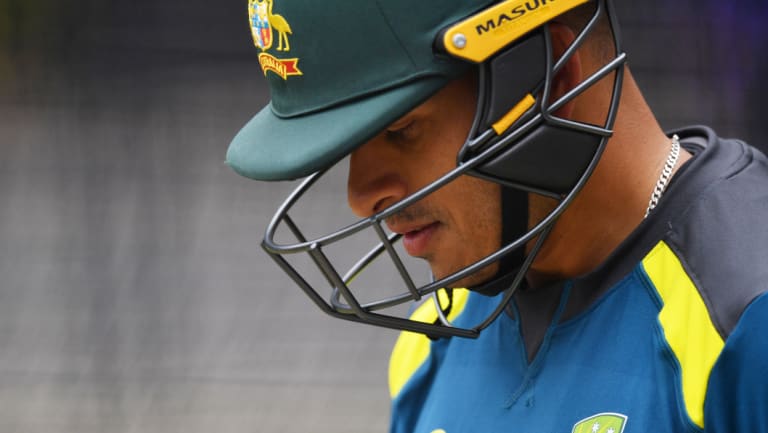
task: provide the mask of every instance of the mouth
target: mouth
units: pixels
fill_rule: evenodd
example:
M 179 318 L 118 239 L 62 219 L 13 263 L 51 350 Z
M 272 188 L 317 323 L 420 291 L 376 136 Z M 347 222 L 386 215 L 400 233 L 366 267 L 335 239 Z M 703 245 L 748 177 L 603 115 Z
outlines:
M 431 240 L 434 238 L 435 233 L 441 224 L 437 221 L 432 223 L 403 231 L 401 234 L 403 235 L 403 246 L 408 254 L 414 257 L 425 257 Z

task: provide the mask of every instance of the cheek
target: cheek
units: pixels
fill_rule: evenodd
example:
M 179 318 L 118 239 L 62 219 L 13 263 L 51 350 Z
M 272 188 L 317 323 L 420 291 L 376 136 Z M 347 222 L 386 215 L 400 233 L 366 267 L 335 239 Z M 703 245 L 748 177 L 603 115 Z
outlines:
M 447 275 L 482 259 L 498 250 L 501 245 L 501 219 L 500 186 L 472 177 L 460 178 L 453 187 L 445 189 L 446 205 L 443 209 L 449 209 L 446 227 L 445 249 L 439 252 L 432 266 L 438 275 Z M 457 282 L 455 287 L 465 287 L 477 285 L 492 278 L 497 271 L 499 265 L 493 264 L 465 279 Z M 447 252 L 447 255 L 439 255 Z
M 501 217 L 500 188 L 497 184 L 471 177 L 461 178 L 462 184 L 452 193 L 453 201 L 460 203 L 454 216 L 459 226 L 458 231 L 465 246 L 465 251 L 471 255 L 471 259 L 477 260 L 490 254 L 498 249 L 501 243 Z
M 456 167 L 455 160 L 455 155 L 447 156 L 441 152 L 423 156 L 421 155 L 403 160 L 399 167 L 407 175 L 409 186 L 409 193 L 413 193 L 423 188 L 428 186 L 448 173 Z M 460 178 L 449 183 L 439 188 L 434 192 L 425 197 L 424 202 L 439 203 L 441 208 L 450 208 L 453 204 L 454 198 L 459 194 L 464 194 L 465 187 L 461 185 Z M 427 163 L 423 163 L 419 161 L 430 161 Z

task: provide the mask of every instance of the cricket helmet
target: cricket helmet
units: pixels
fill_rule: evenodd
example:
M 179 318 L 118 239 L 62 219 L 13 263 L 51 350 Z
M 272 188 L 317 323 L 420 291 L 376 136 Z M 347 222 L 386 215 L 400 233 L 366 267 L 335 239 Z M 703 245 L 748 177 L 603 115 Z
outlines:
M 612 131 L 618 105 L 626 55 L 622 52 L 612 0 L 456 0 L 449 2 L 434 0 L 359 0 L 353 1 L 249 0 L 249 22 L 260 65 L 268 83 L 272 99 L 234 138 L 227 153 L 227 162 L 236 172 L 253 179 L 270 181 L 306 178 L 282 204 L 267 228 L 262 247 L 322 310 L 339 318 L 441 337 L 454 336 L 475 337 L 505 309 L 553 225 L 589 178 Z M 289 213 L 331 167 L 451 82 L 471 71 L 478 73 L 478 97 L 473 125 L 456 158 L 456 167 L 420 190 L 377 213 L 320 236 L 308 237 Z M 517 200 L 520 205 L 531 192 L 555 199 L 558 204 L 546 217 L 529 227 L 527 215 L 505 215 L 501 248 L 484 258 L 435 281 L 416 283 L 396 247 L 399 236 L 384 229 L 385 220 L 463 175 L 476 176 L 502 185 L 502 201 Z M 615 51 L 606 64 L 558 99 L 551 98 L 554 76 L 601 22 L 609 25 Z M 496 261 L 505 265 L 489 286 L 475 288 L 499 297 L 498 308 L 477 324 L 458 326 L 451 321 L 454 290 L 445 288 Z M 599 81 L 613 76 L 609 108 L 603 123 L 595 125 L 558 117 L 556 111 Z M 402 280 L 402 290 L 380 299 L 361 301 L 352 283 L 372 261 L 390 260 Z M 548 24 L 571 10 L 592 6 L 582 29 L 560 57 L 555 59 Z M 340 269 L 325 253 L 332 246 L 364 230 L 375 234 L 377 242 L 348 269 Z M 389 314 L 389 309 L 432 297 L 434 313 L 430 319 Z M 289 259 L 297 255 L 306 256 L 323 278 L 322 284 L 311 283 Z M 293 239 L 288 242 L 275 240 L 278 230 L 286 230 Z

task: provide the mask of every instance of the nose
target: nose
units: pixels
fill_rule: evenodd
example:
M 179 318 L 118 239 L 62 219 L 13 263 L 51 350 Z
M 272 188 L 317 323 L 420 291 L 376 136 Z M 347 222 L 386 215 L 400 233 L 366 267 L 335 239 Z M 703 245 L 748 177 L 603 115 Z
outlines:
M 375 138 L 354 151 L 350 156 L 348 182 L 348 203 L 353 213 L 360 217 L 367 217 L 379 212 L 407 196 L 408 188 L 404 173 L 395 153 L 387 150 L 386 145 Z

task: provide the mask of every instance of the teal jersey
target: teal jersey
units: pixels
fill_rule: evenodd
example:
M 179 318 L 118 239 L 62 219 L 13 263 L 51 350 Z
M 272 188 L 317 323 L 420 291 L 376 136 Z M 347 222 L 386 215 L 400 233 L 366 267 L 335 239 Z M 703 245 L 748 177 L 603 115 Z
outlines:
M 402 333 L 391 358 L 392 433 L 572 432 L 581 433 L 662 432 L 768 432 L 768 264 L 768 162 L 761 153 L 739 141 L 720 140 L 706 127 L 675 131 L 695 157 L 679 171 L 658 206 L 600 267 L 585 277 L 518 292 L 507 310 L 475 340 L 457 338 L 433 340 L 413 333 Z M 461 291 L 452 292 L 457 326 L 473 326 L 495 308 L 499 298 Z M 429 316 L 432 304 L 424 304 L 415 314 Z

